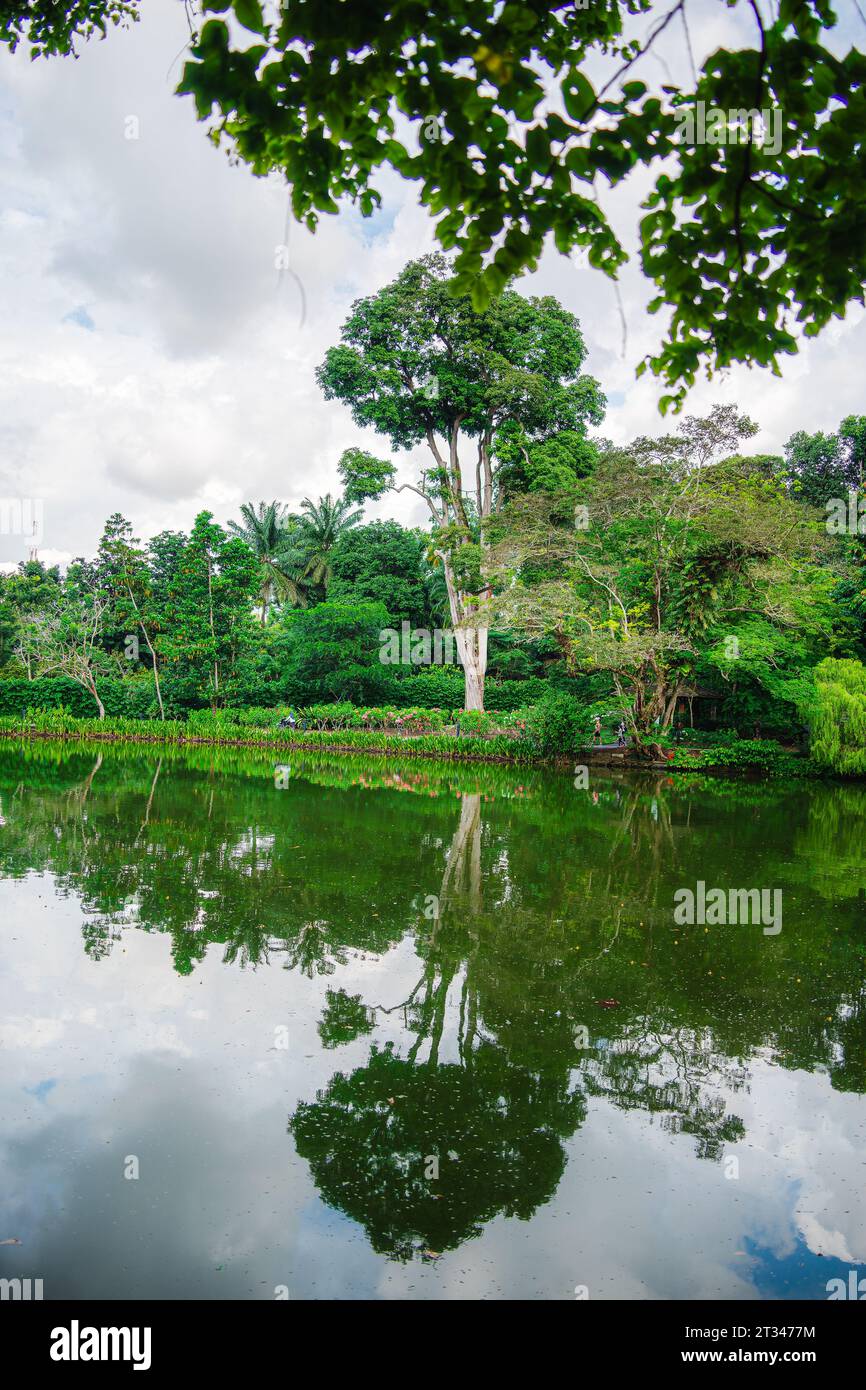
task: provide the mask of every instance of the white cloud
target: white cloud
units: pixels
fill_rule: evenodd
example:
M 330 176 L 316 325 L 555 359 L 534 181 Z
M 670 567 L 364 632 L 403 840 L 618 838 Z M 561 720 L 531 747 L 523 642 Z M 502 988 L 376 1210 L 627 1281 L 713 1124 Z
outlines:
M 355 298 L 382 286 L 412 257 L 433 246 L 432 224 L 412 188 L 391 175 L 383 178 L 384 210 L 371 224 L 350 210 L 322 221 L 315 237 L 293 224 L 288 239 L 291 275 L 277 271 L 274 254 L 286 237 L 286 189 L 234 166 L 208 142 L 188 100 L 173 96 L 187 27 L 182 7 L 169 0 L 151 0 L 139 25 L 84 46 L 80 59 L 30 62 L 24 52 L 0 55 L 0 268 L 6 312 L 0 332 L 0 493 L 43 499 L 46 519 L 43 558 L 92 552 L 107 514 L 122 510 L 142 537 L 166 528 L 187 528 L 203 506 L 225 521 L 244 499 L 279 497 L 291 503 L 338 487 L 337 458 L 351 442 L 387 452 L 387 441 L 359 433 L 345 407 L 324 401 L 313 376 Z M 614 287 L 597 272 L 574 266 L 551 249 L 521 288 L 554 293 L 581 318 L 589 350 L 587 365 L 613 400 L 601 432 L 618 440 L 670 427 L 658 417 L 659 382 L 634 376 L 635 365 L 659 341 L 664 321 L 644 313 L 651 291 L 633 261 L 622 274 L 621 297 L 629 332 L 625 355 Z M 785 365 L 782 380 L 742 368 L 694 389 L 687 408 L 698 414 L 716 400 L 735 400 L 763 426 L 754 447 L 778 452 L 794 428 L 829 429 L 861 406 L 866 316 L 857 310 Z M 703 3 L 692 19 L 692 41 L 698 55 L 745 32 L 749 16 Z M 635 215 L 650 179 L 644 176 L 601 198 L 633 252 Z M 650 62 L 650 79 L 688 61 L 681 29 Z M 426 520 L 422 503 L 406 493 L 369 509 L 408 522 Z M 0 537 L 0 562 L 7 567 L 27 554 L 22 538 Z

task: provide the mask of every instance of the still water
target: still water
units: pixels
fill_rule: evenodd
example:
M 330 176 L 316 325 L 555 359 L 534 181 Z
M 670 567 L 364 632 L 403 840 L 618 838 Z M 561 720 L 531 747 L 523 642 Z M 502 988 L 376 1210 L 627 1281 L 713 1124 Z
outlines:
M 4 744 L 0 755 L 0 1242 L 0 1277 L 42 1278 L 45 1298 L 828 1298 L 828 1281 L 866 1273 L 866 787 L 595 774 L 585 790 L 567 773 L 300 756 L 275 774 L 272 756 Z M 709 887 L 781 890 L 782 926 L 675 924 L 674 894 L 701 881 Z

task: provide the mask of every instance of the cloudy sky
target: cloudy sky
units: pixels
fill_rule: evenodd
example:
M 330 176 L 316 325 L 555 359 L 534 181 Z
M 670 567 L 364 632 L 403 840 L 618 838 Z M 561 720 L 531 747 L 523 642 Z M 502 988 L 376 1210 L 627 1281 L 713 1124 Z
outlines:
M 50 563 L 94 550 L 106 515 L 121 510 L 143 538 L 167 527 L 186 528 L 204 507 L 225 522 L 244 500 L 278 497 L 295 506 L 305 496 L 338 490 L 337 462 L 343 449 L 358 442 L 381 453 L 386 441 L 360 435 L 343 405 L 323 402 L 313 374 L 355 299 L 387 284 L 409 258 L 434 247 L 431 224 L 411 185 L 380 179 L 385 204 L 366 222 L 350 207 L 323 222 L 314 237 L 295 225 L 289 234 L 291 274 L 278 274 L 274 257 L 286 234 L 286 188 L 234 166 L 208 142 L 188 100 L 174 97 L 188 28 L 181 0 L 148 0 L 140 24 L 84 47 L 80 58 L 31 63 L 24 51 L 0 57 L 0 497 L 39 499 L 45 511 L 40 556 Z M 549 249 L 536 273 L 520 283 L 525 293 L 553 293 L 580 318 L 589 348 L 586 368 L 600 380 L 610 403 L 602 433 L 618 441 L 667 429 L 658 413 L 659 383 L 634 377 L 635 365 L 658 343 L 663 321 L 644 312 L 651 292 L 634 264 L 620 278 L 627 344 L 610 281 Z M 702 414 L 715 400 L 736 401 L 762 425 L 755 449 L 778 452 L 793 429 L 834 429 L 845 414 L 864 411 L 865 315 L 856 307 L 785 365 L 783 380 L 744 368 L 692 390 L 687 410 Z M 749 16 L 716 0 L 692 0 L 691 37 L 697 57 L 746 36 Z M 634 179 L 626 190 L 602 199 L 628 249 L 634 249 L 635 211 L 650 181 Z M 641 76 L 660 83 L 689 63 L 682 30 L 671 30 Z M 368 510 L 409 522 L 426 520 L 419 500 L 405 493 Z M 844 19 L 834 45 L 841 50 L 866 35 L 853 0 L 838 0 Z M 7 569 L 26 555 L 27 541 L 0 534 L 0 560 Z

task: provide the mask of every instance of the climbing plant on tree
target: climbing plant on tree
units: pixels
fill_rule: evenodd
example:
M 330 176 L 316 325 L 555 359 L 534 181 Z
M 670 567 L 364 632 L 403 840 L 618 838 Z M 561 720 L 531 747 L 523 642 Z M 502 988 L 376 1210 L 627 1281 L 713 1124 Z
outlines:
M 358 501 L 408 489 L 423 498 L 434 522 L 434 548 L 444 570 L 452 621 L 465 674 L 466 709 L 483 709 L 487 649 L 486 582 L 484 576 L 485 523 L 496 509 L 498 466 L 493 454 L 494 435 L 509 422 L 527 439 L 542 439 L 567 431 L 583 438 L 588 423 L 602 420 L 604 399 L 596 381 L 580 373 L 586 350 L 577 320 L 552 297 L 530 300 L 508 290 L 484 312 L 476 313 L 467 298 L 452 296 L 447 259 L 438 253 L 410 263 L 391 284 L 377 294 L 356 302 L 343 328 L 341 344 L 329 350 L 317 376 L 327 398 L 346 401 L 358 426 L 370 426 L 388 437 L 394 450 L 426 444 L 431 462 L 415 483 L 397 481 L 396 465 L 357 448 L 346 450 L 339 465 L 348 499 Z

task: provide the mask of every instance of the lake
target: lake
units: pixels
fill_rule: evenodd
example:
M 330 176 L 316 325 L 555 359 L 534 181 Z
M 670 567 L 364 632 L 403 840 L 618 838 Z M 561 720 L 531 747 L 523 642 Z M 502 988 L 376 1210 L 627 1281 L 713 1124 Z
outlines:
M 258 752 L 0 745 L 0 1242 L 0 1277 L 42 1278 L 45 1298 L 827 1299 L 829 1282 L 866 1268 L 866 786 L 593 772 L 585 789 L 570 772 L 297 754 L 281 764 Z M 720 923 L 709 906 L 712 889 L 778 891 L 778 920 L 742 910 Z M 674 918 L 684 893 L 695 906 L 690 922 Z

